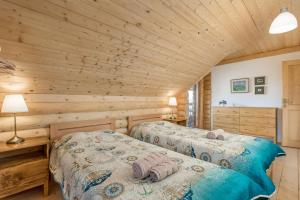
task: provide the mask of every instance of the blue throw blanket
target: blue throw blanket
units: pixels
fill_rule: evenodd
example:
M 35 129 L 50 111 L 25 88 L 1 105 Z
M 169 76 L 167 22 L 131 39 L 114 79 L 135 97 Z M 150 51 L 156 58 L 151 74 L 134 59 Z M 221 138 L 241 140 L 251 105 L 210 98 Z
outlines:
M 263 187 L 262 188 L 270 194 L 275 191 L 275 187 L 273 183 L 270 179 L 265 173 L 272 163 L 272 162 L 276 157 L 285 155 L 285 153 L 280 147 L 269 140 L 261 138 L 252 138 L 252 137 L 244 142 L 245 151 L 241 154 L 230 160 L 232 164 L 232 169 L 240 172 L 250 177 Z M 249 167 L 249 163 L 251 163 L 251 167 Z
M 181 199 L 182 200 L 190 200 L 194 199 L 196 200 L 205 199 L 209 199 L 213 200 L 214 199 L 219 200 L 224 199 L 240 199 L 238 200 L 247 199 L 256 199 L 260 197 L 269 197 L 269 195 L 265 195 L 265 192 L 262 192 L 262 188 L 261 188 L 256 184 L 249 184 L 247 176 L 242 176 L 237 173 L 235 173 L 231 170 L 223 169 L 227 172 L 221 173 L 217 170 L 212 170 L 205 174 L 202 180 L 191 186 L 189 189 Z M 258 191 L 260 191 L 261 195 L 256 195 Z M 224 180 L 222 181 L 215 181 L 217 180 Z M 243 193 L 243 191 L 246 187 L 246 189 Z M 206 192 L 211 191 L 213 192 Z

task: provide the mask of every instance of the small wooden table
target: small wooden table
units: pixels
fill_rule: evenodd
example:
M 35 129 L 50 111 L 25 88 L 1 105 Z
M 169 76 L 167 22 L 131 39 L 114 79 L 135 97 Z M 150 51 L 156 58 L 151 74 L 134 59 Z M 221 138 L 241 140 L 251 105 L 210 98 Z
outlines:
M 0 199 L 1 198 L 32 188 L 42 185 L 44 186 L 44 195 L 48 195 L 49 179 L 49 145 L 50 145 L 48 137 L 38 137 L 34 138 L 27 138 L 23 143 L 19 144 L 7 144 L 3 142 L 0 142 Z
M 167 118 L 163 120 L 180 125 L 185 126 L 186 126 L 186 119 L 185 118 L 181 118 L 171 119 Z

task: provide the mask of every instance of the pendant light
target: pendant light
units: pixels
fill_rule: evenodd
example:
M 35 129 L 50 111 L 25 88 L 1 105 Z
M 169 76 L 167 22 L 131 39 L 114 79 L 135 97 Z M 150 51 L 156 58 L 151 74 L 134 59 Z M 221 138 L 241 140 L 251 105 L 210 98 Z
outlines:
M 284 8 L 280 10 L 280 14 L 274 19 L 270 27 L 269 32 L 271 34 L 278 34 L 283 33 L 296 29 L 297 27 L 298 26 L 296 17 L 291 13 L 289 12 L 287 8 Z

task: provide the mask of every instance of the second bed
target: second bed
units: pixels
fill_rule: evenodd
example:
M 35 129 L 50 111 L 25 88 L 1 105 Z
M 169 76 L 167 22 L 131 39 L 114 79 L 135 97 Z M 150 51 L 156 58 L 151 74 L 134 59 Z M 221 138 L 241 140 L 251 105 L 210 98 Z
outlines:
M 224 140 L 210 139 L 207 138 L 208 131 L 202 129 L 185 127 L 161 120 L 160 116 L 156 115 L 145 115 L 143 116 L 137 116 L 129 117 L 129 126 L 130 136 L 145 142 L 151 143 L 186 155 L 217 164 L 225 168 L 233 169 L 248 176 L 260 185 L 263 189 L 269 193 L 275 191 L 275 187 L 271 179 L 267 176 L 266 172 L 270 167 L 273 160 L 277 157 L 286 154 L 279 146 L 268 140 L 261 138 L 229 133 L 226 132 L 222 133 Z

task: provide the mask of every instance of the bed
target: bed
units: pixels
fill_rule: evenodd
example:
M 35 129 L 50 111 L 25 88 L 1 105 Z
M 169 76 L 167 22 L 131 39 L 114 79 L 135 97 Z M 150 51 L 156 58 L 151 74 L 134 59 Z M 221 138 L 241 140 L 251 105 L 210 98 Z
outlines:
M 207 130 L 195 128 L 190 128 L 174 124 L 166 121 L 162 121 L 160 115 L 144 115 L 142 116 L 137 116 L 129 117 L 128 129 L 131 137 L 149 143 L 193 157 L 219 165 L 225 168 L 233 169 L 249 177 L 259 184 L 267 193 L 271 193 L 275 191 L 275 187 L 272 181 L 266 172 L 270 167 L 274 159 L 278 156 L 285 155 L 284 151 L 279 146 L 268 140 L 261 138 L 229 133 L 222 133 L 226 140 L 207 139 Z
M 113 129 L 114 120 L 107 119 L 79 122 L 74 122 L 51 125 L 50 131 L 50 135 L 52 142 L 50 161 L 50 170 L 55 180 L 60 186 L 65 199 L 79 200 L 90 199 L 88 200 L 119 199 L 125 200 L 134 199 L 147 199 L 151 200 L 164 199 L 184 199 L 211 200 L 228 199 L 232 200 L 255 199 L 259 197 L 267 197 L 271 194 L 266 193 L 259 185 L 246 176 L 229 169 L 224 169 L 216 165 L 186 156 L 160 147 L 137 140 L 126 135 L 112 131 Z M 181 167 L 178 172 L 159 182 L 152 183 L 148 178 L 141 180 L 133 179 L 132 172 L 132 163 L 139 158 L 144 156 L 151 152 L 166 154 Z

